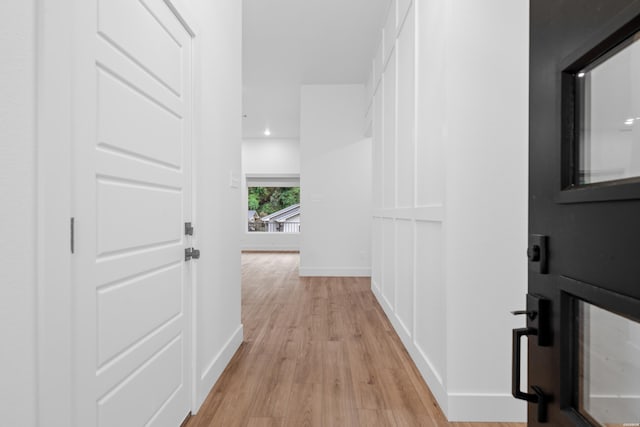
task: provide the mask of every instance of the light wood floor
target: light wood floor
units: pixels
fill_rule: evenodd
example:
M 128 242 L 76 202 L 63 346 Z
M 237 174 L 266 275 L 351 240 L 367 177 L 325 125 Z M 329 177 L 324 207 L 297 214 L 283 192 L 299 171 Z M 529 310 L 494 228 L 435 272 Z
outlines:
M 199 413 L 188 421 L 187 427 L 232 426 L 260 427 L 265 426 L 367 426 L 494 426 L 513 427 L 519 424 L 487 424 L 447 423 L 441 411 L 371 292 L 369 278 L 298 278 L 298 253 L 247 253 L 242 257 L 242 319 L 244 326 L 245 341 L 211 392 Z

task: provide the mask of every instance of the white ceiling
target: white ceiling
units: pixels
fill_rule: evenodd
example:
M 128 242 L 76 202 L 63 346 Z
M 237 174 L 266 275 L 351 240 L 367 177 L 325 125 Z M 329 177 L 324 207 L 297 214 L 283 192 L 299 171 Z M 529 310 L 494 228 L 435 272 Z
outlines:
M 389 0 L 243 0 L 243 105 L 245 117 L 243 121 L 243 138 L 264 138 L 265 127 L 269 127 L 272 133 L 271 138 L 297 138 L 299 134 L 300 84 L 337 84 L 364 83 L 368 76 L 375 51 L 380 40 L 380 31 Z

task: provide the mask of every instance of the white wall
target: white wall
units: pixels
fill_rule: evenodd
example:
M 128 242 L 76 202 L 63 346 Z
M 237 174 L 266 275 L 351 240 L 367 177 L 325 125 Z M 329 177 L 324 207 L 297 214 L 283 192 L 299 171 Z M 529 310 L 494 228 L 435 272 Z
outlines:
M 371 267 L 370 252 L 371 242 L 371 140 L 363 137 L 363 109 L 364 85 L 309 85 L 301 88 L 301 210 L 300 275 L 305 276 L 369 276 Z
M 528 56 L 528 1 L 499 0 L 480 2 L 472 0 L 393 0 L 381 37 L 382 42 L 373 64 L 372 118 L 374 163 L 374 227 L 372 289 L 450 421 L 523 421 L 526 417 L 525 405 L 510 396 L 510 329 L 522 325 L 508 313 L 525 302 L 527 262 L 522 251 L 527 246 Z
M 257 138 L 242 140 L 242 185 L 241 208 L 243 212 L 247 211 L 247 189 L 246 176 L 275 177 L 291 177 L 300 175 L 300 143 L 298 139 L 284 139 Z M 300 249 L 300 235 L 296 233 L 263 233 L 259 232 L 251 233 L 247 232 L 246 220 L 242 225 L 242 249 L 263 251 L 276 250 L 294 251 Z
M 244 174 L 251 174 L 274 175 L 282 174 L 291 175 L 300 173 L 300 143 L 298 139 L 283 139 L 257 138 L 255 139 L 244 139 L 242 142 L 242 166 Z
M 201 90 L 197 101 L 200 127 L 196 129 L 197 147 L 197 198 L 195 228 L 196 245 L 203 253 L 197 268 L 197 356 L 198 400 L 202 402 L 242 341 L 240 265 L 240 223 L 243 218 L 238 201 L 240 196 L 241 154 L 242 3 L 236 0 L 221 0 L 213 2 L 205 0 L 192 0 L 189 4 L 201 30 L 198 43 L 200 56 L 196 63 L 195 79 L 199 82 Z
M 0 353 L 0 419 L 3 425 L 35 425 L 37 412 L 36 391 L 36 213 L 36 14 L 35 1 L 26 0 L 18 2 L 3 2 L 0 8 L 0 75 L 0 198 L 2 206 L 0 210 L 0 259 L 2 263 L 0 270 L 0 334 L 3 349 Z

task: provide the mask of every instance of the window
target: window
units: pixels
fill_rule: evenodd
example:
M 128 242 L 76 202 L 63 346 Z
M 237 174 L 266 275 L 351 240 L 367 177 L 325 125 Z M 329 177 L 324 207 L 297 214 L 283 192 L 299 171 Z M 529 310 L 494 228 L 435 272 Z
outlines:
M 248 186 L 247 199 L 248 211 L 247 222 L 247 232 L 293 233 L 298 233 L 300 230 L 300 187 L 299 186 L 279 187 L 253 186 Z

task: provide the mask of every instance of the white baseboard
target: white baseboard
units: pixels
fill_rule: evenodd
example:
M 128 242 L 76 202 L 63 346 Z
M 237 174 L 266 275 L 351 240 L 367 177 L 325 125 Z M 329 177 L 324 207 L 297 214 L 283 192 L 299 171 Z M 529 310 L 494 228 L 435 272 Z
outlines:
M 626 424 L 640 423 L 640 395 L 622 395 L 618 396 L 610 395 L 593 395 L 590 400 L 590 405 L 589 412 L 593 414 L 613 414 L 609 419 L 603 418 L 598 420 L 604 423 Z
M 492 394 L 470 393 L 448 393 L 448 408 L 447 417 L 450 422 L 468 422 L 472 421 L 481 422 L 526 422 L 527 418 L 527 407 L 525 402 L 516 399 L 510 394 Z
M 299 245 L 243 245 L 241 248 L 242 251 L 271 252 L 286 251 L 299 252 Z
M 426 383 L 433 394 L 444 413 L 447 414 L 448 396 L 441 376 L 434 368 L 431 362 L 424 354 L 422 350 L 413 341 L 403 325 L 397 318 L 388 300 L 382 294 L 379 288 L 372 287 L 372 290 L 379 303 L 411 357 Z
M 211 390 L 237 350 L 243 342 L 243 325 L 240 325 L 228 340 L 220 351 L 209 364 L 198 379 L 197 394 L 194 414 L 199 410 Z
M 442 376 L 435 368 L 422 349 L 414 342 L 405 326 L 396 315 L 388 301 L 382 294 L 379 288 L 372 286 L 372 291 L 377 299 L 415 364 L 444 413 L 450 422 L 526 422 L 526 404 L 513 398 L 510 394 L 457 393 L 448 392 Z
M 448 412 L 449 397 L 446 390 L 443 376 L 441 374 L 435 367 L 431 361 L 426 355 L 421 347 L 416 342 L 414 344 L 408 347 L 408 351 L 422 376 L 425 380 L 441 408 L 446 416 Z
M 300 266 L 299 271 L 299 275 L 302 277 L 371 277 L 371 267 L 355 267 L 351 268 L 347 267 L 306 267 Z

